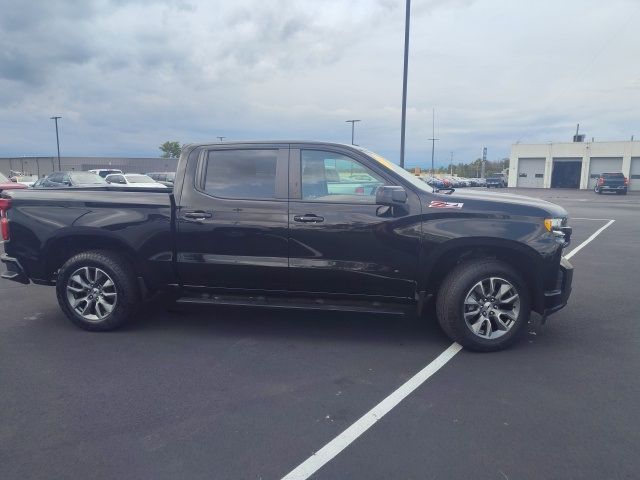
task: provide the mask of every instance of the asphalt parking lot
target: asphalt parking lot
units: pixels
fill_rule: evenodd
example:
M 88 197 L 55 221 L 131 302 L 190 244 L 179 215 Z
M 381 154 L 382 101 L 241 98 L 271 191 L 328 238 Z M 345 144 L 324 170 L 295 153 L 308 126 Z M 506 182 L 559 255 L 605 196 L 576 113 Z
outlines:
M 151 306 L 129 327 L 113 333 L 87 333 L 72 326 L 59 310 L 52 287 L 20 286 L 3 280 L 0 285 L 0 479 L 107 478 L 273 479 L 283 477 L 340 434 L 448 348 L 451 342 L 428 320 L 421 324 L 379 316 L 193 307 L 170 312 Z M 640 442 L 640 335 L 638 306 L 640 271 L 640 195 L 595 195 L 592 191 L 510 190 L 559 203 L 570 212 L 574 233 L 569 253 L 611 220 L 616 220 L 570 259 L 575 267 L 574 288 L 569 305 L 541 326 L 533 326 L 526 339 L 505 352 L 486 354 L 462 351 L 312 476 L 319 479 L 566 479 L 638 479 Z

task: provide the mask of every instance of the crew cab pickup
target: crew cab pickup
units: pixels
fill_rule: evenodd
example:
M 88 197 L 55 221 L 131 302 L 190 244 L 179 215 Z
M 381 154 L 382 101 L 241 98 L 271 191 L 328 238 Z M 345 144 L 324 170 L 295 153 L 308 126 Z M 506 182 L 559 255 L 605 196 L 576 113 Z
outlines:
M 245 142 L 190 145 L 184 148 L 177 167 L 174 189 L 124 189 L 113 186 L 5 191 L 0 200 L 0 220 L 5 252 L 1 258 L 8 270 L 1 275 L 9 280 L 55 286 L 60 307 L 71 321 L 83 329 L 97 331 L 113 329 L 132 319 L 138 306 L 156 292 L 182 302 L 394 314 L 420 313 L 432 301 L 444 332 L 465 347 L 488 352 L 508 346 L 526 331 L 531 310 L 545 318 L 566 305 L 571 289 L 572 265 L 561 255 L 571 236 L 566 211 L 557 205 L 531 198 L 483 191 L 438 193 L 421 180 L 381 156 L 358 147 L 320 142 Z

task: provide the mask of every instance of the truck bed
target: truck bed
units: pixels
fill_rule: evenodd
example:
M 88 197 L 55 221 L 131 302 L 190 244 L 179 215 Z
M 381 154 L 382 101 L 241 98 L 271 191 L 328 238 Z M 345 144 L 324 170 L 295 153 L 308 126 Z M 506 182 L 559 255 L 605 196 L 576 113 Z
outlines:
M 173 270 L 171 264 L 173 256 L 173 193 L 167 189 L 101 187 L 85 188 L 31 189 L 2 192 L 3 197 L 11 199 L 11 207 L 9 211 L 11 238 L 4 246 L 7 255 L 21 258 L 26 272 L 37 283 L 52 283 L 52 271 L 58 268 L 57 259 L 70 249 L 87 247 L 97 249 L 115 246 L 122 254 L 130 256 L 146 277 L 158 282 L 169 283 L 173 282 Z M 100 241 L 96 241 L 95 233 L 99 233 Z

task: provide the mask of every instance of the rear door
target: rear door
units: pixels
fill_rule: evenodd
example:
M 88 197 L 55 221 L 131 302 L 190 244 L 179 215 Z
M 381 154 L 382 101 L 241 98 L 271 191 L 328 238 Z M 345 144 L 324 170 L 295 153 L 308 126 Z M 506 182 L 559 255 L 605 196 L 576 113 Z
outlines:
M 178 275 L 183 285 L 219 289 L 276 291 L 286 290 L 288 261 L 288 176 L 289 146 L 282 144 L 235 144 L 220 146 L 204 147 L 193 165 L 190 158 L 177 211 L 177 233 L 176 238 Z
M 414 192 L 407 190 L 409 198 L 405 208 L 393 210 L 376 205 L 375 192 L 380 185 L 393 185 L 394 181 L 381 168 L 350 150 L 333 147 L 292 146 L 290 166 L 290 185 L 291 197 L 289 213 L 290 255 L 290 291 L 317 294 L 406 298 L 413 298 L 416 290 L 415 280 L 419 247 L 419 226 L 420 200 Z M 412 215 L 418 219 L 418 226 L 408 223 Z

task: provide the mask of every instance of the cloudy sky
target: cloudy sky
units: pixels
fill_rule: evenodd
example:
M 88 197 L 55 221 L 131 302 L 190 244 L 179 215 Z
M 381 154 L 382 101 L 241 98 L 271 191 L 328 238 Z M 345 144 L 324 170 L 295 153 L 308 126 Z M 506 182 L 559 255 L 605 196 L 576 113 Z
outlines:
M 399 151 L 404 19 L 404 0 L 237 0 L 231 1 L 147 0 L 0 0 L 0 155 L 52 155 L 55 151 L 55 134 L 50 115 L 60 115 L 62 155 L 109 155 L 154 156 L 165 139 L 184 143 L 211 140 L 220 135 L 233 139 L 310 139 L 350 142 L 349 118 L 363 119 L 356 127 L 356 142 L 397 162 Z M 640 0 L 412 0 L 407 139 L 407 165 L 430 163 L 431 112 L 436 108 L 436 159 L 444 165 L 454 151 L 454 161 L 472 161 L 486 144 L 491 159 L 507 156 L 512 142 L 570 141 L 577 121 L 588 138 L 615 140 L 640 139 Z

